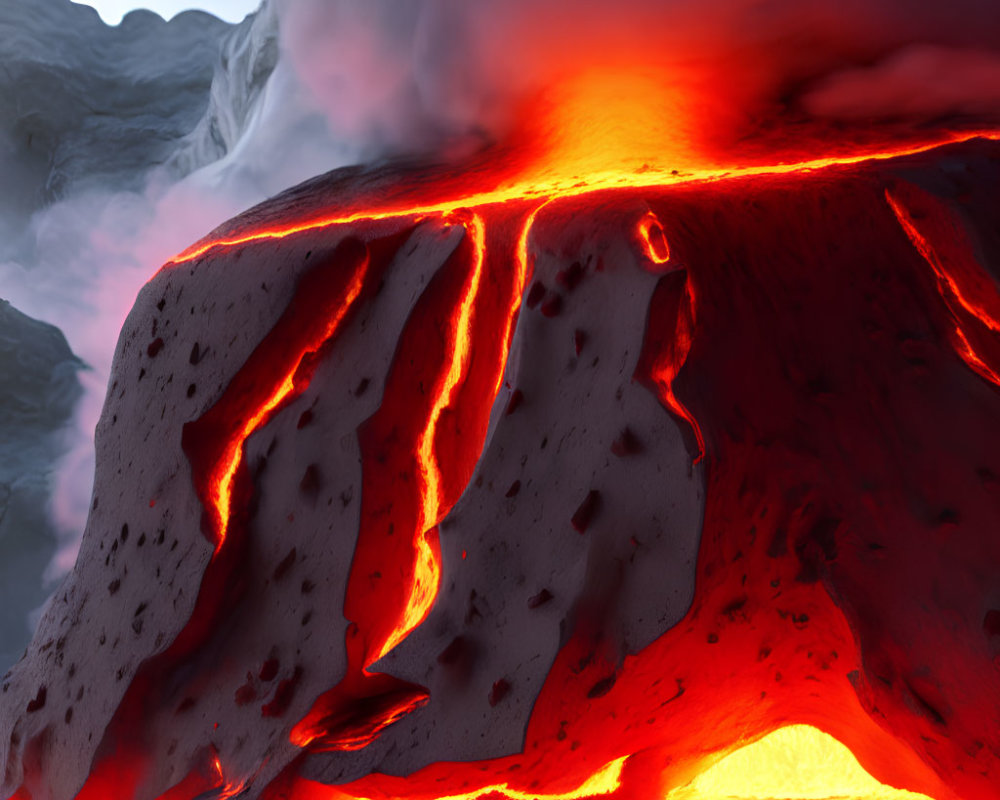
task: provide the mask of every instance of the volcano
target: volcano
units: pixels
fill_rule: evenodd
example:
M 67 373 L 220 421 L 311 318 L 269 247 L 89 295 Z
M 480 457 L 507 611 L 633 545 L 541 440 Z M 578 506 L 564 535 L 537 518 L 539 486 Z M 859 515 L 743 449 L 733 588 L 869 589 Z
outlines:
M 164 266 L 142 290 L 121 334 L 97 439 L 97 474 L 90 517 L 77 565 L 51 604 L 25 657 L 3 680 L 0 709 L 4 796 L 27 800 L 250 798 L 650 798 L 682 790 L 731 752 L 791 726 L 812 726 L 845 745 L 875 782 L 940 800 L 1000 799 L 1000 244 L 1000 143 L 973 132 L 890 148 L 869 146 L 818 159 L 749 162 L 743 168 L 591 168 L 575 159 L 526 183 L 494 153 L 463 168 L 407 163 L 340 170 L 307 182 L 239 216 Z M 775 796 L 788 796 L 772 763 Z

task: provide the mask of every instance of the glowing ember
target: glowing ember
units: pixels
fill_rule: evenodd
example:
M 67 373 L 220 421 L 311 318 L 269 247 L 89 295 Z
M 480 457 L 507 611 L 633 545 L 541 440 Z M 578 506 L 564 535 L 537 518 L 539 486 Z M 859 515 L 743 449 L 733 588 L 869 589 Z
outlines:
M 621 775 L 628 756 L 611 761 L 578 786 L 566 792 L 552 793 L 519 790 L 506 782 L 485 786 L 470 792 L 435 796 L 435 800 L 470 800 L 497 795 L 514 800 L 580 800 L 614 794 L 621 788 Z M 301 800 L 374 800 L 342 792 L 337 788 L 313 782 L 304 781 L 297 784 L 295 796 Z

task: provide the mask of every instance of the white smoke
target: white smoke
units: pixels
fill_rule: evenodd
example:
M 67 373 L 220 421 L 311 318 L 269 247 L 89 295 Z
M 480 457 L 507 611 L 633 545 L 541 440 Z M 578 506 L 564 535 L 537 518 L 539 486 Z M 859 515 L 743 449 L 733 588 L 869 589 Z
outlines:
M 90 368 L 79 374 L 85 392 L 75 411 L 73 426 L 66 433 L 66 453 L 54 475 L 51 513 L 60 545 L 45 577 L 50 586 L 74 565 L 90 506 L 94 469 L 94 430 L 104 402 L 115 343 L 137 293 L 162 264 L 216 226 L 263 199 L 317 174 L 358 160 L 363 148 L 331 131 L 320 106 L 286 61 L 273 64 L 278 22 L 276 10 L 266 3 L 259 13 L 225 41 L 206 116 L 163 165 L 136 176 L 136 189 L 116 190 L 91 179 L 63 193 L 62 198 L 32 213 L 13 257 L 0 261 L 0 293 L 19 310 L 61 328 L 73 350 Z

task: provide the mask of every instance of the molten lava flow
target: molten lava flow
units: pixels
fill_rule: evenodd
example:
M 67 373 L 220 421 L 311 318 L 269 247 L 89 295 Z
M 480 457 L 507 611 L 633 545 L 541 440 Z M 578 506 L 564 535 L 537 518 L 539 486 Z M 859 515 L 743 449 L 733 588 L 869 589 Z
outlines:
M 217 555 L 225 543 L 231 514 L 233 483 L 243 456 L 243 448 L 248 437 L 266 421 L 274 410 L 304 386 L 295 380 L 296 374 L 302 365 L 316 354 L 320 347 L 334 336 L 345 316 L 352 307 L 363 287 L 370 257 L 365 253 L 358 261 L 346 289 L 330 315 L 313 321 L 310 326 L 297 334 L 293 341 L 290 333 L 284 334 L 288 339 L 282 343 L 282 349 L 287 355 L 269 389 L 246 410 L 246 416 L 232 414 L 231 404 L 220 400 L 220 415 L 236 419 L 236 428 L 221 444 L 221 451 L 212 455 L 204 483 L 207 487 L 207 504 L 214 511 L 213 530 Z M 232 387 L 234 402 L 244 404 L 246 397 L 261 393 L 256 377 L 256 370 L 249 370 L 255 374 L 248 379 L 252 389 L 244 385 L 245 381 L 235 380 Z M 262 356 L 273 370 L 273 353 Z
M 433 795 L 434 800 L 474 800 L 495 795 L 513 800 L 581 800 L 615 794 L 621 788 L 623 768 L 629 757 L 625 756 L 609 762 L 576 787 L 563 792 L 525 791 L 505 782 L 488 785 L 463 793 Z M 265 800 L 282 800 L 289 797 L 298 800 L 372 800 L 365 797 L 349 793 L 340 788 L 302 779 L 293 779 L 290 786 L 273 786 L 264 796 Z
M 244 462 L 245 437 L 257 430 L 282 403 L 309 384 L 319 353 L 331 343 L 362 292 L 372 266 L 384 267 L 409 235 L 413 227 L 365 242 L 350 236 L 326 254 L 313 259 L 300 278 L 287 308 L 233 377 L 220 398 L 199 418 L 184 425 L 181 444 L 190 461 L 195 488 L 206 513 L 205 533 L 215 545 L 189 619 L 171 644 L 139 666 L 104 735 L 100 754 L 77 798 L 81 800 L 101 800 L 107 796 L 134 797 L 145 775 L 149 733 L 145 727 L 147 709 L 169 707 L 171 693 L 182 691 L 186 682 L 198 680 L 188 665 L 215 636 L 226 636 L 222 621 L 240 601 L 240 581 L 234 578 L 245 543 L 246 511 L 252 484 Z M 209 780 L 192 772 L 191 781 Z M 210 784 L 223 792 L 228 787 Z
M 215 800 L 228 800 L 241 794 L 246 788 L 246 783 L 231 783 L 226 780 L 220 758 L 214 747 L 209 747 L 209 765 L 194 769 L 181 781 L 159 796 L 158 800 L 190 800 L 196 797 L 210 796 Z M 109 795 L 114 793 L 109 791 Z
M 899 200 L 887 189 L 885 193 L 888 202 L 904 230 L 916 248 L 932 268 L 941 283 L 955 298 L 964 309 L 992 331 L 1000 332 L 1000 297 L 991 279 L 979 269 L 972 273 L 952 274 L 945 265 L 942 259 L 926 237 L 922 234 L 916 221 Z
M 975 351 L 961 327 L 957 327 L 954 332 L 956 350 L 970 368 L 995 385 L 1000 386 L 1000 373 L 992 367 Z
M 552 115 L 540 120 L 545 146 L 519 162 L 479 174 L 426 181 L 402 198 L 204 239 L 168 264 L 186 263 L 212 250 L 365 220 L 432 215 L 463 225 L 467 236 L 430 281 L 408 319 L 377 410 L 359 429 L 363 482 L 358 541 L 345 594 L 347 669 L 343 680 L 321 696 L 288 735 L 297 747 L 341 752 L 361 749 L 427 700 L 427 690 L 367 670 L 427 617 L 442 583 L 436 530 L 471 477 L 502 379 L 531 264 L 528 244 L 540 208 L 592 192 L 714 181 L 713 194 L 668 236 L 652 210 L 635 231 L 643 257 L 660 266 L 675 261 L 686 266 L 662 278 L 651 301 L 643 359 L 635 373 L 692 432 L 694 464 L 706 457 L 705 424 L 712 449 L 695 601 L 684 620 L 638 653 L 606 653 L 571 625 L 533 710 L 522 753 L 469 766 L 437 762 L 404 780 L 374 773 L 336 788 L 292 776 L 273 792 L 300 800 L 358 800 L 384 796 L 468 800 L 495 793 L 517 800 L 577 800 L 598 795 L 649 796 L 669 787 L 671 800 L 705 795 L 790 796 L 792 778 L 776 774 L 774 749 L 813 734 L 789 728 L 735 758 L 755 758 L 772 783 L 748 785 L 745 759 L 740 784 L 726 783 L 724 761 L 681 789 L 673 785 L 737 742 L 764 735 L 792 719 L 818 724 L 848 743 L 878 775 L 913 774 L 921 786 L 937 786 L 928 765 L 951 745 L 938 729 L 950 710 L 929 688 L 897 669 L 871 688 L 868 663 L 877 624 L 832 600 L 835 586 L 869 586 L 872 555 L 923 531 L 894 497 L 924 497 L 920 483 L 897 485 L 906 453 L 879 432 L 908 422 L 909 398 L 886 397 L 911 376 L 904 371 L 888 389 L 879 383 L 881 365 L 899 361 L 872 350 L 894 336 L 864 340 L 845 320 L 871 311 L 843 282 L 832 254 L 843 246 L 857 262 L 871 253 L 877 268 L 912 284 L 903 238 L 880 251 L 860 236 L 822 241 L 825 192 L 815 191 L 805 232 L 782 228 L 784 207 L 742 229 L 747 199 L 727 197 L 724 179 L 800 173 L 908 155 L 979 136 L 1000 140 L 999 133 L 957 134 L 893 149 L 865 149 L 788 163 L 733 165 L 713 163 L 695 145 L 687 98 L 668 86 L 588 74 L 567 83 Z M 184 444 L 221 562 L 251 488 L 244 460 L 246 440 L 304 386 L 316 354 L 335 334 L 367 285 L 369 244 L 346 251 L 349 279 L 315 307 L 304 290 L 210 410 L 185 428 Z M 123 746 L 163 686 L 182 683 L 184 659 L 206 640 L 233 572 L 210 565 L 189 627 L 167 651 L 144 665 L 108 731 L 108 742 L 79 799 L 135 796 L 142 772 Z M 932 269 L 954 322 L 953 347 L 976 373 L 1000 386 L 1000 368 L 989 337 L 1000 330 L 1000 297 L 980 269 L 944 256 L 948 231 L 929 230 L 891 193 L 888 202 L 910 240 Z M 852 780 L 797 796 L 883 791 L 863 778 L 832 740 L 812 740 L 809 758 L 829 759 Z M 170 800 L 198 791 L 233 797 L 245 786 L 226 782 L 218 754 L 210 770 L 169 791 Z M 869 329 L 897 334 L 933 327 L 903 299 L 879 295 L 893 313 Z M 781 328 L 762 284 L 786 289 L 800 279 L 809 285 Z M 832 315 L 825 305 L 802 307 L 841 292 L 846 311 Z M 873 722 L 877 706 L 897 709 L 900 726 Z M 848 359 L 829 342 L 852 342 Z M 840 390 L 858 384 L 871 396 Z M 496 234 L 504 223 L 517 235 Z M 774 241 L 789 249 L 775 257 Z
M 228 248 L 255 241 L 281 239 L 300 233 L 359 221 L 447 214 L 459 210 L 534 198 L 553 199 L 578 196 L 608 189 L 626 189 L 719 181 L 754 176 L 773 176 L 807 172 L 874 161 L 881 161 L 919 154 L 947 145 L 979 139 L 1000 140 L 1000 132 L 992 129 L 972 132 L 944 134 L 932 140 L 895 148 L 863 148 L 856 152 L 804 160 L 747 166 L 733 165 L 703 165 L 684 171 L 671 168 L 617 171 L 594 176 L 576 174 L 540 177 L 527 168 L 528 175 L 511 178 L 501 175 L 494 180 L 495 186 L 488 189 L 470 188 L 465 179 L 446 176 L 437 181 L 428 181 L 429 188 L 423 188 L 417 197 L 385 201 L 377 206 L 318 216 L 289 223 L 255 227 L 251 230 L 209 237 L 193 245 L 166 263 L 164 269 L 191 261 L 216 248 Z M 482 177 L 482 183 L 490 184 L 491 178 L 488 171 Z
M 502 349 L 499 362 L 502 366 L 497 372 L 496 379 L 493 391 L 494 397 L 499 391 L 508 359 L 510 345 L 525 289 L 532 271 L 528 250 L 529 240 L 535 220 L 540 211 L 551 201 L 546 201 L 533 209 L 527 216 L 522 225 L 517 241 L 515 262 L 516 270 L 516 277 L 511 287 L 510 298 L 501 340 Z
M 521 135 L 532 141 L 544 142 L 535 180 L 549 180 L 556 184 L 572 179 L 592 183 L 614 182 L 623 175 L 650 172 L 658 174 L 691 173 L 705 167 L 707 160 L 696 144 L 700 132 L 699 121 L 692 106 L 695 96 L 689 88 L 681 85 L 677 70 L 668 76 L 658 70 L 648 70 L 632 65 L 613 67 L 603 65 L 581 71 L 550 88 L 535 104 Z
M 931 800 L 927 796 L 886 786 L 869 775 L 860 765 L 850 750 L 830 736 L 811 726 L 793 725 L 778 730 L 728 755 L 701 774 L 690 783 L 669 792 L 665 800 L 718 800 L 725 797 L 734 800 L 768 800 L 775 797 L 790 800 Z
M 475 301 L 479 293 L 485 256 L 485 224 L 481 216 L 474 214 L 469 219 L 466 229 L 471 238 L 474 256 L 474 264 L 460 302 L 452 334 L 448 367 L 434 391 L 435 397 L 426 426 L 419 437 L 417 448 L 422 502 L 418 520 L 416 544 L 417 555 L 410 593 L 400 621 L 382 646 L 377 658 L 381 658 L 425 618 L 437 594 L 440 578 L 440 567 L 432 545 L 428 540 L 443 515 L 441 480 L 441 469 L 434 451 L 435 437 L 442 412 L 452 404 L 455 391 L 468 363 L 471 352 L 470 325 Z
M 842 741 L 877 779 L 943 800 L 995 797 L 987 777 L 938 766 L 963 762 L 965 745 L 943 734 L 949 715 L 963 713 L 979 741 L 988 740 L 990 717 L 937 694 L 908 669 L 898 654 L 914 652 L 913 661 L 942 671 L 967 663 L 951 657 L 963 640 L 936 629 L 947 649 L 920 631 L 933 616 L 940 560 L 955 557 L 954 537 L 945 536 L 925 508 L 938 496 L 955 500 L 974 532 L 995 518 L 995 499 L 967 478 L 958 453 L 973 451 L 996 474 L 996 439 L 989 422 L 1000 400 L 988 391 L 974 407 L 962 407 L 966 389 L 979 381 L 955 366 L 951 351 L 935 340 L 948 313 L 916 252 L 904 236 L 884 236 L 896 226 L 878 186 L 858 181 L 801 180 L 786 189 L 742 185 L 691 196 L 648 198 L 661 219 L 671 218 L 670 245 L 674 260 L 686 267 L 662 277 L 650 304 L 646 336 L 651 356 L 640 364 L 669 410 L 691 409 L 708 435 L 704 518 L 694 601 L 686 617 L 639 653 L 607 655 L 577 630 L 563 643 L 532 711 L 522 753 L 473 764 L 436 763 L 403 778 L 374 774 L 335 788 L 295 779 L 273 797 L 322 799 L 404 797 L 417 800 L 484 793 L 497 786 L 535 796 L 584 783 L 596 766 L 631 751 L 621 774 L 620 797 L 656 797 L 690 781 L 718 754 L 793 722 L 809 723 Z M 950 682 L 989 708 L 990 689 L 976 680 L 978 661 Z M 977 629 L 978 587 L 960 613 Z M 923 345 L 919 371 L 900 343 Z M 983 541 L 977 559 L 996 564 L 993 542 Z M 843 281 L 845 264 L 868 263 L 853 281 Z M 966 560 L 958 573 L 966 583 L 981 580 Z M 792 287 L 796 301 L 775 314 L 775 305 Z M 922 597 L 901 610 L 889 598 Z M 914 457 L 912 443 L 927 440 L 927 454 Z M 936 395 L 925 387 L 943 384 L 948 390 Z M 957 783 L 948 787 L 934 769 Z M 831 227 L 831 212 L 845 215 Z
M 440 572 L 435 527 L 465 489 L 483 443 L 490 414 L 501 380 L 528 270 L 526 250 L 517 270 L 509 267 L 516 254 L 504 242 L 514 224 L 527 231 L 528 210 L 490 209 L 489 226 L 485 214 L 460 215 L 465 236 L 432 280 L 409 317 L 377 412 L 361 428 L 363 483 L 360 532 L 346 592 L 345 615 L 354 622 L 348 630 L 348 665 L 346 677 L 316 700 L 310 712 L 291 730 L 292 743 L 315 750 L 345 750 L 365 746 L 387 726 L 426 702 L 426 692 L 367 669 L 425 617 L 436 595 Z
M 649 211 L 638 223 L 637 232 L 646 254 L 651 262 L 662 265 L 668 263 L 670 259 L 670 248 L 662 226 L 654 213 Z
M 226 781 L 221 760 L 216 752 L 213 756 L 212 763 L 218 782 L 216 790 L 215 800 L 227 800 L 238 795 L 243 792 L 246 787 L 246 783 L 233 783 Z
M 223 546 L 229 519 L 233 479 L 242 456 L 243 445 L 252 433 L 264 423 L 273 410 L 290 397 L 296 388 L 294 377 L 302 363 L 317 352 L 320 346 L 335 334 L 345 316 L 360 293 L 364 282 L 367 265 L 367 259 L 362 268 L 357 270 L 352 279 L 341 305 L 300 355 L 292 367 L 286 371 L 265 401 L 243 425 L 238 437 L 231 441 L 217 468 L 217 476 L 211 482 L 214 505 L 216 510 L 219 534 L 216 546 L 217 550 Z
M 1000 341 L 995 337 L 1000 331 L 1000 294 L 994 281 L 970 255 L 974 251 L 960 227 L 951 217 L 948 211 L 926 194 L 911 188 L 907 191 L 912 201 L 923 206 L 920 223 L 900 198 L 887 189 L 884 196 L 910 241 L 934 272 L 941 297 L 952 311 L 955 325 L 951 335 L 954 349 L 970 368 L 986 380 L 1000 387 Z M 972 342 L 973 336 L 983 343 L 977 347 Z M 976 329 L 981 326 L 985 330 L 978 336 Z

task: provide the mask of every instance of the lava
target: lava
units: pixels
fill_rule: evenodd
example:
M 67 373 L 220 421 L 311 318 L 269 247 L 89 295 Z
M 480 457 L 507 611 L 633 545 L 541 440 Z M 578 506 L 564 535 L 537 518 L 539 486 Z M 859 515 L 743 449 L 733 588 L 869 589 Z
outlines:
M 807 800 L 813 798 L 843 798 L 847 800 L 930 800 L 927 796 L 885 786 L 866 773 L 848 749 L 814 727 L 795 724 L 778 730 L 722 759 L 685 786 L 671 791 L 666 800 L 715 800 L 719 798 L 761 798 L 780 797 L 789 800 Z
M 623 756 L 604 765 L 576 787 L 563 792 L 553 793 L 521 790 L 506 782 L 484 786 L 469 792 L 436 796 L 436 800 L 471 800 L 496 794 L 511 800 L 581 800 L 615 794 L 621 787 L 621 777 L 627 756 Z M 293 788 L 275 785 L 267 796 L 267 800 L 279 800 L 283 798 L 293 796 L 302 800 L 375 800 L 345 793 L 335 787 L 308 781 L 301 780 L 293 783 Z
M 670 249 L 662 226 L 654 213 L 650 212 L 639 221 L 637 232 L 645 250 L 646 255 L 652 263 L 659 265 L 667 264 L 670 259 Z
M 224 546 L 231 513 L 233 481 L 243 456 L 243 448 L 247 438 L 265 422 L 270 414 L 281 404 L 289 399 L 296 390 L 296 374 L 304 362 L 315 355 L 322 344 L 332 338 L 360 293 L 363 285 L 369 260 L 366 254 L 355 269 L 346 293 L 329 316 L 320 316 L 320 328 L 309 332 L 307 342 L 298 349 L 297 356 L 277 376 L 273 387 L 267 394 L 266 399 L 257 406 L 248 418 L 242 420 L 238 432 L 225 443 L 222 454 L 216 459 L 208 479 L 209 491 L 209 501 L 215 512 L 216 552 Z M 234 391 L 243 391 L 243 387 L 236 381 Z
M 170 646 L 141 665 L 107 730 L 99 757 L 77 799 L 135 796 L 148 768 L 142 743 L 148 734 L 142 729 L 148 707 L 158 693 L 166 691 L 176 669 L 210 640 L 227 609 L 240 602 L 240 582 L 233 579 L 241 559 L 245 536 L 245 501 L 250 494 L 249 475 L 243 457 L 246 438 L 296 392 L 308 385 L 318 355 L 333 339 L 358 298 L 374 262 L 376 271 L 391 259 L 410 231 L 362 242 L 350 236 L 304 273 L 288 307 L 230 382 L 221 398 L 197 420 L 185 425 L 182 438 L 191 465 L 195 488 L 206 511 L 202 529 L 215 548 L 205 572 L 191 618 Z M 183 785 L 206 779 L 195 769 Z M 171 797 L 179 799 L 179 787 Z M 269 382 L 260 378 L 275 375 Z M 212 763 L 219 763 L 215 753 Z
M 663 278 L 653 302 L 645 353 L 638 369 L 640 379 L 648 376 L 650 384 L 665 406 L 688 425 L 694 437 L 693 464 L 699 463 L 705 456 L 705 442 L 701 428 L 694 416 L 674 392 L 674 383 L 690 352 L 696 331 L 696 308 L 694 290 L 686 272 L 682 270 Z
M 909 199 L 921 207 L 920 222 L 906 207 L 903 201 L 887 188 L 885 198 L 907 236 L 935 274 L 940 295 L 952 312 L 955 324 L 952 333 L 952 345 L 969 367 L 991 383 L 1000 387 L 1000 341 L 995 337 L 1000 331 L 1000 295 L 994 282 L 971 255 L 973 248 L 947 210 L 925 193 L 918 192 L 911 187 L 907 193 Z M 970 337 L 977 337 L 976 328 L 985 329 L 982 353 L 973 344 Z
M 485 437 L 489 415 L 500 385 L 528 267 L 510 270 L 512 252 L 498 241 L 490 248 L 491 228 L 504 236 L 510 223 L 529 228 L 519 211 L 509 221 L 497 213 L 490 227 L 480 214 L 456 215 L 446 222 L 463 227 L 464 239 L 442 268 L 410 319 L 391 373 L 380 408 L 362 427 L 362 451 L 373 455 L 363 459 L 364 482 L 361 530 L 346 592 L 345 613 L 352 622 L 348 642 L 349 664 L 347 677 L 316 700 L 310 712 L 292 728 L 291 741 L 314 750 L 346 749 L 344 719 L 367 719 L 365 736 L 371 737 L 427 700 L 417 688 L 402 689 L 385 676 L 370 673 L 367 668 L 402 640 L 425 617 L 436 596 L 440 573 L 436 526 L 464 490 Z M 387 476 L 416 475 L 412 493 L 401 491 Z M 370 577 L 397 574 L 399 579 L 387 585 Z M 420 335 L 428 329 L 440 333 L 427 340 Z M 393 509 L 387 523 L 384 508 Z M 484 294 L 487 280 L 492 290 Z
M 702 165 L 683 171 L 671 169 L 647 169 L 640 171 L 616 171 L 598 175 L 576 174 L 545 178 L 532 177 L 500 180 L 494 189 L 469 189 L 466 179 L 447 174 L 432 182 L 432 189 L 422 188 L 418 197 L 384 200 L 379 206 L 319 216 L 286 224 L 255 226 L 243 233 L 210 235 L 168 261 L 164 269 L 194 260 L 216 248 L 228 248 L 261 240 L 282 239 L 303 232 L 363 221 L 401 217 L 443 215 L 459 210 L 533 199 L 549 200 L 573 197 L 603 191 L 715 182 L 739 178 L 777 176 L 894 159 L 921 154 L 951 144 L 957 144 L 980 139 L 1000 142 L 1000 132 L 992 129 L 967 132 L 951 133 L 911 145 L 884 149 L 873 148 L 845 154 L 787 162 L 767 163 L 749 166 L 730 165 Z M 492 179 L 488 172 L 480 179 L 487 184 Z
M 477 796 L 502 786 L 509 797 L 563 781 L 596 773 L 581 764 L 568 774 L 576 747 L 596 760 L 629 742 L 618 794 L 641 798 L 678 787 L 705 769 L 705 754 L 720 754 L 794 721 L 817 726 L 844 742 L 868 770 L 893 785 L 911 787 L 936 798 L 989 797 L 989 789 L 971 775 L 949 788 L 915 754 L 922 747 L 933 748 L 935 763 L 957 757 L 934 731 L 941 714 L 917 682 L 867 685 L 863 670 L 869 658 L 891 659 L 903 644 L 880 644 L 871 610 L 891 606 L 881 599 L 865 600 L 863 613 L 835 605 L 826 586 L 864 585 L 879 594 L 898 579 L 913 587 L 934 585 L 927 576 L 914 585 L 912 548 L 896 548 L 908 561 L 879 580 L 860 580 L 874 555 L 922 534 L 911 509 L 892 498 L 913 495 L 899 481 L 921 481 L 923 475 L 897 475 L 896 440 L 879 437 L 888 420 L 921 420 L 908 406 L 930 402 L 906 386 L 922 374 L 891 356 L 900 336 L 930 338 L 920 332 L 942 323 L 942 311 L 909 243 L 873 239 L 887 217 L 880 191 L 832 189 L 822 181 L 796 184 L 797 220 L 786 222 L 780 201 L 736 188 L 693 209 L 671 203 L 653 213 L 678 222 L 670 241 L 672 259 L 686 267 L 663 276 L 651 306 L 647 350 L 636 376 L 656 387 L 665 406 L 689 421 L 697 437 L 696 459 L 709 452 L 709 481 L 696 601 L 685 620 L 617 667 L 594 652 L 595 645 L 579 632 L 564 645 L 533 712 L 524 753 L 462 770 L 438 763 L 404 779 L 376 775 L 336 788 L 292 778 L 270 797 L 340 798 Z M 810 287 L 789 321 L 772 327 L 760 324 L 772 313 L 772 299 L 762 287 L 795 286 L 804 279 L 799 264 L 811 258 Z M 842 261 L 875 259 L 870 274 L 858 288 L 838 284 Z M 824 228 L 830 200 L 878 223 Z M 933 435 L 952 446 L 983 425 L 944 415 L 948 423 Z M 888 364 L 893 364 L 893 396 L 876 402 L 866 387 Z M 947 374 L 951 349 L 928 353 L 928 369 Z M 888 730 L 871 716 L 875 707 L 901 709 Z M 872 499 L 857 500 L 856 475 L 880 487 Z M 855 551 L 841 540 L 843 530 L 874 545 Z M 887 317 L 865 328 L 854 321 L 876 312 Z M 735 274 L 728 255 L 742 248 L 744 261 Z M 987 524 L 989 508 L 971 503 L 979 523 Z M 922 660 L 931 659 L 930 644 L 916 636 Z M 788 253 L 776 260 L 770 242 L 782 241 Z M 705 705 L 724 685 L 728 702 Z M 530 776 L 499 780 L 530 763 Z M 848 429 L 860 448 L 843 451 Z M 952 685 L 971 687 L 977 684 L 969 674 Z M 865 331 L 889 330 L 867 344 Z M 837 349 L 849 339 L 864 342 L 860 347 Z M 663 784 L 663 765 L 670 763 L 669 783 Z M 978 706 L 989 706 L 987 686 Z M 710 419 L 711 438 L 700 433 Z M 889 291 L 897 280 L 906 290 Z
M 479 215 L 472 215 L 466 230 L 471 238 L 474 264 L 458 308 L 450 343 L 450 355 L 447 372 L 442 376 L 440 386 L 434 390 L 435 399 L 431 408 L 427 423 L 418 440 L 417 451 L 419 462 L 418 473 L 422 481 L 421 491 L 422 501 L 417 527 L 416 547 L 417 554 L 412 586 L 401 621 L 394 629 L 379 651 L 379 658 L 389 651 L 425 618 L 437 594 L 440 578 L 440 566 L 428 538 L 443 516 L 442 480 L 440 467 L 434 452 L 435 437 L 442 412 L 453 403 L 455 391 L 468 363 L 471 351 L 470 322 L 475 301 L 480 289 L 485 255 L 485 238 L 484 221 Z
M 874 775 L 948 800 L 989 798 L 993 761 L 942 780 L 941 765 L 962 764 L 962 753 L 987 760 L 990 729 L 973 711 L 991 700 L 976 668 L 941 656 L 918 636 L 924 617 L 882 619 L 890 584 L 902 595 L 935 584 L 909 543 L 922 540 L 940 558 L 966 558 L 926 533 L 925 500 L 946 483 L 980 530 L 991 525 L 990 506 L 964 483 L 912 468 L 914 442 L 930 436 L 937 453 L 965 447 L 993 464 L 970 440 L 970 429 L 992 439 L 989 397 L 974 408 L 975 426 L 941 412 L 939 427 L 927 434 L 920 426 L 954 400 L 919 392 L 926 374 L 949 386 L 954 355 L 992 385 L 1000 386 L 1000 296 L 958 223 L 934 200 L 904 186 L 874 190 L 867 176 L 850 196 L 835 182 L 852 168 L 978 139 L 1000 141 L 997 130 L 949 133 L 897 146 L 867 146 L 814 158 L 725 161 L 694 145 L 697 116 L 689 92 L 654 77 L 603 71 L 572 76 L 529 127 L 532 143 L 511 160 L 488 155 L 457 172 L 446 168 L 393 194 L 376 188 L 340 207 L 271 223 L 249 216 L 197 243 L 163 266 L 169 271 L 221 250 L 321 230 L 344 240 L 302 274 L 290 303 L 209 409 L 183 427 L 182 442 L 214 551 L 190 620 L 175 641 L 140 667 L 110 725 L 79 800 L 137 797 L 145 774 L 145 715 L 195 679 L 183 667 L 192 653 L 225 650 L 224 621 L 244 590 L 238 575 L 254 488 L 246 458 L 247 441 L 308 388 L 315 369 L 421 221 L 454 228 L 454 248 L 433 273 L 407 318 L 377 409 L 358 428 L 362 482 L 357 542 L 344 595 L 346 670 L 288 730 L 288 741 L 306 754 L 360 751 L 429 700 L 427 690 L 378 672 L 376 664 L 427 618 L 443 582 L 437 529 L 470 483 L 501 390 L 533 261 L 533 234 L 542 210 L 553 226 L 565 223 L 569 199 L 648 201 L 648 212 L 630 220 L 629 243 L 659 279 L 649 305 L 643 351 L 633 379 L 649 388 L 690 437 L 691 463 L 706 471 L 705 515 L 694 602 L 684 619 L 638 653 L 613 652 L 584 622 L 569 627 L 533 710 L 521 753 L 474 764 L 435 763 L 403 779 L 375 773 L 335 788 L 300 777 L 294 761 L 263 796 L 296 800 L 469 800 L 494 793 L 516 800 L 577 800 L 598 796 L 679 798 L 712 761 L 790 724 L 813 724 L 842 741 Z M 227 782 L 222 755 L 211 755 L 161 798 L 235 797 L 253 781 Z M 974 698 L 955 698 L 904 666 L 908 647 Z M 835 235 L 823 226 L 829 198 L 864 209 Z M 891 212 L 906 237 L 883 242 L 864 225 Z M 791 203 L 765 194 L 782 177 L 796 180 L 795 224 L 786 219 Z M 975 618 L 978 599 L 954 593 L 958 619 Z M 840 278 L 843 263 L 874 265 L 850 287 Z M 402 229 L 355 238 L 354 226 L 384 222 Z M 961 717 L 968 741 L 941 731 L 951 716 Z M 276 699 L 260 708 L 263 716 L 280 716 L 286 707 Z M 300 673 L 297 664 L 279 684 L 292 691 Z M 875 557 L 897 559 L 883 578 Z M 901 340 L 920 355 L 900 359 Z M 989 563 L 988 543 L 972 556 Z M 951 348 L 934 345 L 942 330 Z

